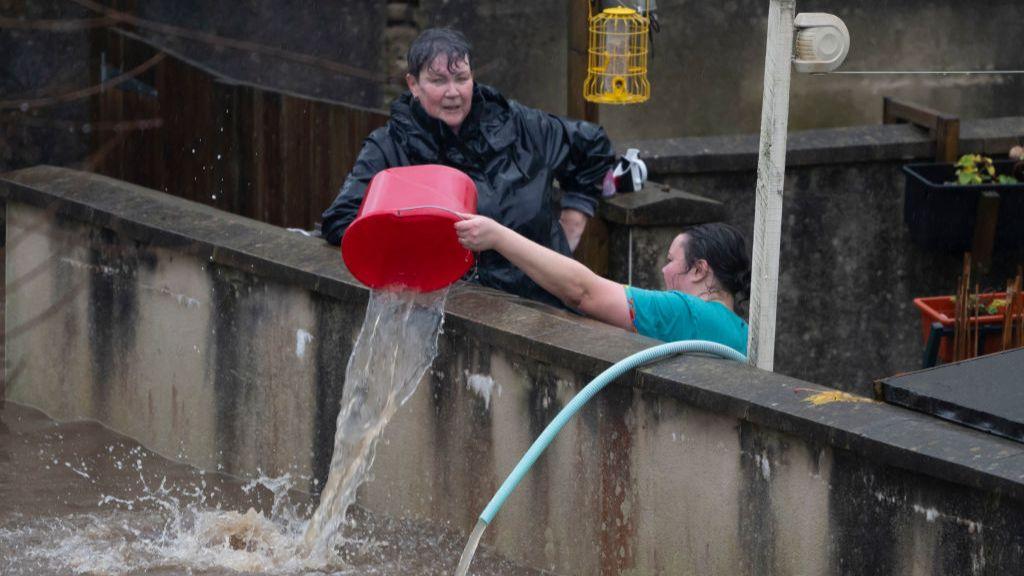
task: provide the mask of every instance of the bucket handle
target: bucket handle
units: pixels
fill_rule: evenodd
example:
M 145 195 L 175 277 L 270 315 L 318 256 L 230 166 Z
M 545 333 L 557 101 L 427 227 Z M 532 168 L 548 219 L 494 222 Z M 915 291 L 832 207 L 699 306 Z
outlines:
M 407 211 L 425 209 L 436 209 L 451 213 L 460 219 L 465 219 L 456 211 L 446 207 L 438 205 L 420 205 L 416 206 L 413 206 L 396 209 L 395 214 L 401 218 L 403 211 Z

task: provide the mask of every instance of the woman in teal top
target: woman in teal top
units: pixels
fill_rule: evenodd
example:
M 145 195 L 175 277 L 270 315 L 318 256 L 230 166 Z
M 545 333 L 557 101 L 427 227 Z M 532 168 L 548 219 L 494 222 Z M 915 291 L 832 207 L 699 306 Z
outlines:
M 599 276 L 578 262 L 533 242 L 486 217 L 462 213 L 463 220 L 454 224 L 462 246 L 474 251 L 495 250 L 524 272 L 538 284 L 570 307 L 596 319 L 665 341 L 697 339 L 718 342 L 746 354 L 748 329 L 746 322 L 734 312 L 737 295 L 749 291 L 750 263 L 742 233 L 735 227 L 722 222 L 695 226 L 674 238 L 668 250 L 668 263 L 661 269 L 667 291 L 646 290 L 622 285 Z

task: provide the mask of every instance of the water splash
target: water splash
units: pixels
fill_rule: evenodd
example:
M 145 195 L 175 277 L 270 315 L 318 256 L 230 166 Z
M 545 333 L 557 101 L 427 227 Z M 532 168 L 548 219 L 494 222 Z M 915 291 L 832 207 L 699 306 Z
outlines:
M 139 494 L 130 498 L 105 495 L 98 502 L 99 511 L 56 518 L 41 518 L 27 522 L 15 528 L 0 529 L 0 546 L 9 545 L 22 558 L 15 564 L 29 573 L 59 571 L 66 573 L 118 576 L 125 574 L 159 571 L 274 573 L 285 574 L 342 567 L 344 563 L 338 555 L 309 558 L 298 554 L 303 526 L 301 506 L 290 502 L 288 492 L 293 487 L 290 474 L 275 478 L 261 477 L 242 487 L 246 493 L 261 485 L 273 494 L 271 518 L 250 507 L 246 513 L 214 509 L 208 503 L 218 495 L 200 482 L 186 486 L 172 486 L 163 477 L 156 487 L 140 471 L 136 488 Z
M 437 340 L 442 326 L 444 305 L 448 289 L 425 294 L 387 291 L 372 291 L 363 325 L 349 360 L 335 438 L 334 450 L 328 478 L 321 496 L 320 504 L 310 521 L 304 536 L 304 543 L 311 557 L 318 557 L 330 548 L 344 520 L 346 510 L 355 501 L 356 491 L 373 462 L 376 444 L 382 432 L 399 407 L 412 395 L 437 353 Z

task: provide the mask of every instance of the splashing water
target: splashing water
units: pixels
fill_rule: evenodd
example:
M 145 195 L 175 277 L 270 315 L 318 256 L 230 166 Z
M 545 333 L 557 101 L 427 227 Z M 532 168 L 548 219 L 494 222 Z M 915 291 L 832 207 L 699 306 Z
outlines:
M 437 353 L 437 340 L 442 326 L 444 305 L 448 289 L 424 294 L 406 292 L 372 291 L 363 325 L 348 363 L 329 476 L 321 496 L 320 504 L 309 523 L 304 536 L 304 544 L 312 557 L 319 557 L 330 548 L 344 520 L 346 510 L 354 502 L 356 493 L 373 461 L 376 444 L 382 432 L 399 407 L 412 395 Z
M 56 423 L 34 410 L 8 402 L 0 410 L 0 574 L 6 576 L 127 575 L 141 574 L 210 576 L 320 574 L 339 576 L 421 576 L 452 573 L 464 538 L 451 526 L 375 516 L 356 505 L 351 506 L 343 537 L 323 560 L 300 554 L 306 522 L 316 501 L 289 487 L 309 482 L 295 472 L 246 481 L 167 460 L 93 422 Z M 496 576 L 538 576 L 538 572 L 516 566 L 484 551 L 474 559 L 474 574 Z
M 338 556 L 313 560 L 296 553 L 309 508 L 307 496 L 291 490 L 296 481 L 290 473 L 274 478 L 262 476 L 243 485 L 235 479 L 167 461 L 125 438 L 120 439 L 93 421 L 57 425 L 34 412 L 8 403 L 0 414 L 5 423 L 14 420 L 12 433 L 0 429 L 0 462 L 11 459 L 0 475 L 0 574 L 81 574 L 114 575 L 157 572 L 218 574 L 240 572 L 297 573 L 345 565 Z M 246 510 L 245 514 L 220 508 L 224 506 Z M 255 508 L 270 511 L 266 516 Z

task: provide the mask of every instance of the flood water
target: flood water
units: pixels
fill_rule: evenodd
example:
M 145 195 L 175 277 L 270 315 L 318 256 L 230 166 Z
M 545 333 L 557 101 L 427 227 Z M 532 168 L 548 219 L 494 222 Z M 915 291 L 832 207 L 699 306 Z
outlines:
M 289 488 L 300 480 L 289 476 L 248 481 L 198 469 L 164 458 L 94 422 L 58 423 L 33 409 L 7 401 L 0 410 L 0 575 L 111 574 L 287 574 L 416 575 L 453 574 L 466 536 L 450 527 L 378 517 L 353 506 L 339 539 L 326 558 L 314 560 L 295 553 L 317 498 Z M 539 574 L 485 553 L 474 559 L 472 574 L 521 576 Z

